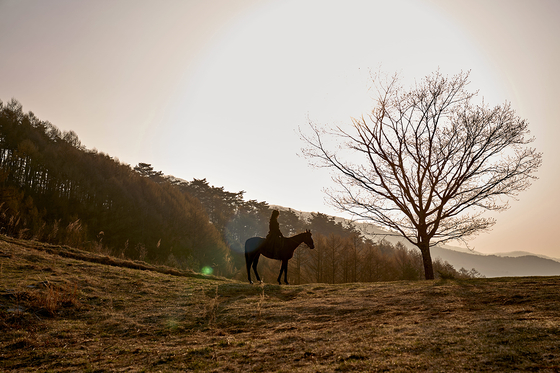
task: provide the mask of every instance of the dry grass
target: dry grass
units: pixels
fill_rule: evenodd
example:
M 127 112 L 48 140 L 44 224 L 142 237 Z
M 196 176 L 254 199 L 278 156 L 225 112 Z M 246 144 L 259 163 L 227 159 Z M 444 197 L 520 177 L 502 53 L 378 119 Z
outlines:
M 560 278 L 515 278 L 334 285 L 313 284 L 294 286 L 263 285 L 257 286 L 217 278 L 207 279 L 117 266 L 57 255 L 55 246 L 45 251 L 39 244 L 0 238 L 0 366 L 3 371 L 138 371 L 267 372 L 410 371 L 560 371 Z

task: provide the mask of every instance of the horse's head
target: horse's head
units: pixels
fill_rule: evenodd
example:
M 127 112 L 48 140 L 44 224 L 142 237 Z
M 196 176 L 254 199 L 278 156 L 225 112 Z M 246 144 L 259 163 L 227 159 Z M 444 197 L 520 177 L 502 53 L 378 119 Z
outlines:
M 310 249 L 314 249 L 314 244 L 310 230 L 306 230 L 306 231 L 304 234 L 304 241 L 303 241 Z

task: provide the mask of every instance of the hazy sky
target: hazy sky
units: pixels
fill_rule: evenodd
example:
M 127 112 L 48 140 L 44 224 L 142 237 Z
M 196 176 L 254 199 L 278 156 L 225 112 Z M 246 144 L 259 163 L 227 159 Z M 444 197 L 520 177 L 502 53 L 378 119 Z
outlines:
M 332 185 L 327 170 L 310 168 L 305 158 L 298 156 L 303 145 L 296 130 L 309 122 L 345 124 L 371 109 L 370 71 L 402 74 L 405 83 L 416 80 L 439 69 L 448 75 L 471 69 L 471 88 L 492 105 L 510 101 L 517 114 L 528 121 L 538 150 L 544 152 L 544 162 L 530 191 L 523 192 L 508 211 L 497 215 L 498 222 L 492 231 L 469 242 L 476 251 L 487 253 L 523 250 L 560 258 L 560 246 L 556 232 L 560 218 L 560 146 L 557 139 L 560 134 L 560 0 L 392 0 L 380 1 L 276 0 L 157 0 L 0 0 L 0 100 L 5 102 L 15 97 L 25 108 L 63 130 L 74 130 L 87 148 L 94 148 L 133 166 L 140 162 L 151 163 L 156 170 L 187 180 L 204 177 L 212 184 L 233 192 L 244 190 L 248 198 L 301 210 L 337 214 L 324 201 L 323 188 Z

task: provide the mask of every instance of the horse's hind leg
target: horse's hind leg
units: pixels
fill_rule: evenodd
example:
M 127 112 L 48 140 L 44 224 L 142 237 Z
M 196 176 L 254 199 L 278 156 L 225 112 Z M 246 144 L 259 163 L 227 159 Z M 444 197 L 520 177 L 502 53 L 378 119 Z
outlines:
M 260 254 L 257 254 L 253 260 L 252 266 L 255 274 L 256 278 L 257 281 L 262 283 L 262 282 L 257 271 L 258 259 L 259 261 Z
M 251 278 L 251 274 L 250 270 L 251 270 L 252 259 L 250 255 L 246 253 L 245 256 L 247 273 L 250 284 L 253 284 L 253 282 Z

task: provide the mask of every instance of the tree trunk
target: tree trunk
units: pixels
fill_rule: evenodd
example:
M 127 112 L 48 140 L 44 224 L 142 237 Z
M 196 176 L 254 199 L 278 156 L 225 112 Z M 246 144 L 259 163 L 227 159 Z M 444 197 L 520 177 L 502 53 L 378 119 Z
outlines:
M 433 264 L 432 262 L 429 244 L 429 242 L 421 242 L 417 245 L 422 254 L 424 268 L 425 278 L 427 280 L 433 280 L 434 278 Z

